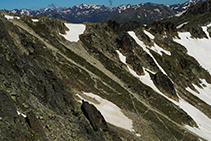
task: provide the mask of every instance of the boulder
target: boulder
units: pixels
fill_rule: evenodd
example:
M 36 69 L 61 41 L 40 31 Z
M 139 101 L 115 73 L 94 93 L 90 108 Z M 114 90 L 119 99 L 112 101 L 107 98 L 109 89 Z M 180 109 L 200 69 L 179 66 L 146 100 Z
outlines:
M 87 102 L 83 100 L 82 103 L 81 109 L 83 112 L 86 118 L 88 119 L 94 130 L 95 131 L 101 130 L 100 129 L 100 127 L 103 131 L 107 131 L 108 130 L 108 126 L 103 116 L 102 115 L 97 109 L 94 105 L 90 104 Z
M 157 88 L 163 93 L 170 98 L 174 99 L 174 100 L 178 101 L 178 97 L 175 90 L 174 85 L 171 81 L 166 75 L 159 71 L 160 72 L 157 72 L 154 76 L 153 80 Z

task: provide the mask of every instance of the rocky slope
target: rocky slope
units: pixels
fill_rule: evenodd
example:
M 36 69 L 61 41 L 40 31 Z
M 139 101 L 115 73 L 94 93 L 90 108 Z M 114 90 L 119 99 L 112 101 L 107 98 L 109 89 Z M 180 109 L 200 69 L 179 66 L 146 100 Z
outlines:
M 211 111 L 210 102 L 211 77 L 209 55 L 204 55 L 202 59 L 196 54 L 192 53 L 190 48 L 185 43 L 190 41 L 204 46 L 196 46 L 202 50 L 210 39 L 210 19 L 204 17 L 209 17 L 211 1 L 206 1 L 195 6 L 181 16 L 152 23 L 146 26 L 138 22 L 130 22 L 120 25 L 114 21 L 109 21 L 105 23 L 97 23 L 71 24 L 59 19 L 46 17 L 31 17 L 23 15 L 15 15 L 5 12 L 0 12 L 0 59 L 1 63 L 0 72 L 0 127 L 0 140 L 99 140 L 132 140 L 136 141 L 143 140 L 181 140 L 185 141 L 210 140 Z M 196 9 L 201 10 L 196 16 L 193 12 Z M 203 60 L 209 59 L 203 65 Z

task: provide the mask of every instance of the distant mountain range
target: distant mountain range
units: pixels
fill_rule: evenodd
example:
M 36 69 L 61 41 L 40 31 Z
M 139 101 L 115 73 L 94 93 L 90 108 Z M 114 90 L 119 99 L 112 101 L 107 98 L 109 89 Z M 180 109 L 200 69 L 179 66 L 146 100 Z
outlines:
M 186 11 L 188 8 L 203 0 L 191 0 L 182 4 L 170 5 L 165 5 L 150 3 L 142 3 L 135 5 L 122 5 L 117 7 L 111 8 L 107 7 L 104 5 L 91 4 L 89 5 L 85 4 L 77 5 L 74 6 L 69 8 L 61 7 L 58 6 L 53 4 L 53 8 L 45 8 L 40 10 L 20 9 L 22 10 L 15 9 L 8 12 L 11 12 L 15 14 L 19 14 L 33 16 L 43 16 L 45 15 L 49 17 L 56 17 L 73 23 L 94 22 L 104 22 L 110 20 L 114 20 L 118 22 L 119 23 L 124 23 L 132 20 L 141 22 L 145 24 L 176 14 Z

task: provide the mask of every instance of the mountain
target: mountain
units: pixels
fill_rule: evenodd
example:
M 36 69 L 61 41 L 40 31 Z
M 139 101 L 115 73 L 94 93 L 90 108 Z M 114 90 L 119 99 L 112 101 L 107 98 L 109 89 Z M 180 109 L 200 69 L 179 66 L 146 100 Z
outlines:
M 115 20 L 119 23 L 124 23 L 128 21 L 133 20 L 141 22 L 145 24 L 179 13 L 186 11 L 187 9 L 193 5 L 203 0 L 191 0 L 183 4 L 171 5 L 164 5 L 149 3 L 133 5 L 127 4 L 129 5 L 122 5 L 117 7 L 111 8 L 109 8 L 103 5 L 92 4 L 88 5 L 86 4 L 76 5 L 72 7 L 68 8 L 65 8 L 54 5 L 51 5 L 55 8 L 47 8 L 35 11 L 26 9 L 20 9 L 22 10 L 15 9 L 9 12 L 11 12 L 15 14 L 22 14 L 30 16 L 43 16 L 45 15 L 51 17 L 56 17 L 63 20 L 74 23 L 93 22 L 105 22 L 111 20 Z
M 11 11 L 13 13 L 18 14 L 22 14 L 32 16 L 42 16 L 46 15 L 50 17 L 55 17 L 66 20 L 66 21 L 74 23 L 82 23 L 87 21 L 90 22 L 98 22 L 108 18 L 108 17 L 116 15 L 119 12 L 126 9 L 126 8 L 131 7 L 131 5 L 115 7 L 116 8 L 109 8 L 103 5 L 102 6 L 94 4 L 86 5 L 88 4 L 83 4 L 79 5 L 76 5 L 72 7 L 68 8 L 57 9 L 53 8 L 47 8 L 36 11 L 29 10 L 25 9 L 20 10 L 16 9 Z
M 156 21 L 147 25 L 134 21 L 127 22 L 121 25 L 111 20 L 107 22 L 77 24 L 69 23 L 61 19 L 44 16 L 34 17 L 9 13 L 5 11 L 0 12 L 0 99 L 0 140 L 68 140 L 75 140 L 104 141 L 111 140 L 115 141 L 128 140 L 140 141 L 159 140 L 176 141 L 174 140 L 191 141 L 211 140 L 211 65 L 210 61 L 211 25 L 211 0 L 206 0 L 195 5 L 182 14 Z
M 182 4 L 168 5 L 161 5 L 157 4 L 149 3 L 143 5 L 135 6 L 129 8 L 114 16 L 109 17 L 107 20 L 114 20 L 121 24 L 126 22 L 129 21 L 136 21 L 144 23 L 142 24 L 147 24 L 161 19 L 169 17 L 173 15 L 182 13 L 186 11 L 189 8 L 197 3 L 201 2 L 203 0 L 191 0 Z
M 198 3 L 204 1 L 202 0 L 190 0 L 182 4 L 179 4 L 171 5 L 170 8 L 177 11 L 177 13 L 184 12 L 182 11 L 186 10 L 192 6 Z
M 128 21 L 136 21 L 141 22 L 145 24 L 150 23 L 163 18 L 166 17 L 168 17 L 176 14 L 177 11 L 176 10 L 172 10 L 169 6 L 162 5 L 148 4 L 150 5 L 139 7 L 140 8 L 134 7 L 133 7 L 121 12 L 121 13 L 116 15 L 112 17 L 109 17 L 108 20 L 114 20 L 121 24 L 122 24 Z

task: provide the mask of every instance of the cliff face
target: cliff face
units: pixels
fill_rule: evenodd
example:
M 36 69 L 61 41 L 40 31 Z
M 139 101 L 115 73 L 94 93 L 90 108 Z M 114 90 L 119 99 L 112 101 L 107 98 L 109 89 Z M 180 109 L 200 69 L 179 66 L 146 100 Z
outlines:
M 1 128 L 0 135 L 0 140 L 97 140 L 189 140 L 209 139 L 209 137 L 201 135 L 198 130 L 203 129 L 203 124 L 190 112 L 194 110 L 207 118 L 208 123 L 211 116 L 210 103 L 194 93 L 204 96 L 206 94 L 200 91 L 210 87 L 211 79 L 210 72 L 200 64 L 197 58 L 190 55 L 187 48 L 178 42 L 182 38 L 180 32 L 192 32 L 185 27 L 178 28 L 179 22 L 173 17 L 172 22 L 163 20 L 145 26 L 137 22 L 130 22 L 120 25 L 114 21 L 110 21 L 106 23 L 85 23 L 81 25 L 68 24 L 61 20 L 47 17 L 40 17 L 37 19 L 22 15 L 13 16 L 2 12 L 0 16 L 0 59 L 1 63 L 0 70 L 0 124 Z M 203 31 L 197 36 L 191 35 L 196 38 L 203 38 L 206 34 L 203 29 L 203 25 L 199 25 L 198 31 Z M 71 38 L 78 39 L 72 42 Z M 84 32 L 78 33 L 79 29 Z M 205 134 L 209 134 L 209 129 Z

